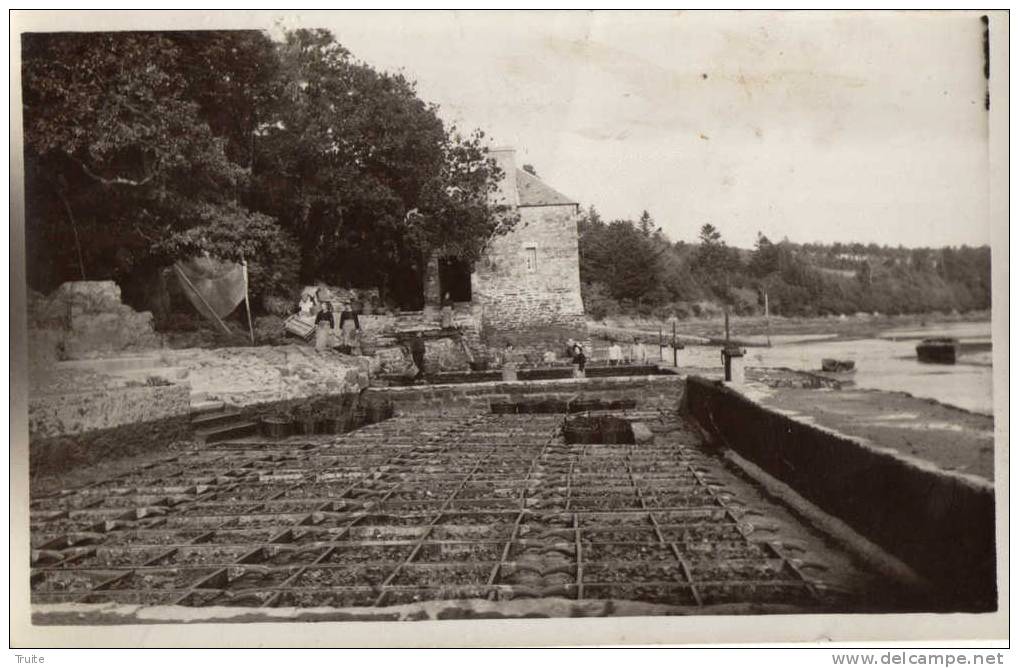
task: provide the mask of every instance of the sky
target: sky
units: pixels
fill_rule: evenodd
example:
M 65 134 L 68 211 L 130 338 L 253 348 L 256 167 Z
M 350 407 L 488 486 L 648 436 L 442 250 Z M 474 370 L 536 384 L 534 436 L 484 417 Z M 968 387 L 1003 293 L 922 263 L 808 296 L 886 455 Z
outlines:
M 588 12 L 487 14 L 452 12 L 437 14 L 383 13 L 280 15 L 279 26 L 318 25 L 328 28 L 359 58 L 378 68 L 401 72 L 416 82 L 420 97 L 439 105 L 443 118 L 462 127 L 485 129 L 495 144 L 516 146 L 519 164 L 530 163 L 548 184 L 609 218 L 636 218 L 646 208 L 671 239 L 693 241 L 704 222 L 715 225 L 731 245 L 751 247 L 759 231 L 770 238 L 806 242 L 856 241 L 909 246 L 989 243 L 987 114 L 984 108 L 983 28 L 977 16 L 946 13 L 632 13 Z
M 261 27 L 278 36 L 283 28 L 325 27 L 359 59 L 379 69 L 401 72 L 416 83 L 419 96 L 438 105 L 442 118 L 465 129 L 482 128 L 496 146 L 515 146 L 519 165 L 530 163 L 546 183 L 609 218 L 636 219 L 645 208 L 672 240 L 693 241 L 704 223 L 714 224 L 730 244 L 750 248 L 760 231 L 773 240 L 858 242 L 913 246 L 989 244 L 987 114 L 984 108 L 983 28 L 977 15 L 945 12 L 448 12 L 233 12 L 201 23 L 190 17 L 175 27 Z

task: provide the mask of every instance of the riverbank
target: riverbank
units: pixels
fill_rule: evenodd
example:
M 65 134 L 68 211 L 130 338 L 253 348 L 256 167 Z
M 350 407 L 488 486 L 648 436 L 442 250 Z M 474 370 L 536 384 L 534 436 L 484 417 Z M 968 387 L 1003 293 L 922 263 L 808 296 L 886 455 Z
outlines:
M 846 340 L 876 337 L 887 330 L 925 328 L 933 325 L 990 321 L 990 311 L 960 314 L 932 313 L 928 314 L 884 315 L 863 314 L 808 318 L 773 316 L 769 319 L 759 316 L 732 316 L 730 320 L 730 337 L 744 345 L 766 345 L 769 332 L 774 343 L 816 340 Z M 658 341 L 659 330 L 667 341 L 671 340 L 672 326 L 670 322 L 634 317 L 619 316 L 599 321 L 588 321 L 594 335 L 612 334 L 638 336 L 647 342 Z M 677 339 L 682 342 L 703 343 L 722 341 L 725 336 L 724 323 L 721 317 L 707 319 L 690 319 L 676 321 Z

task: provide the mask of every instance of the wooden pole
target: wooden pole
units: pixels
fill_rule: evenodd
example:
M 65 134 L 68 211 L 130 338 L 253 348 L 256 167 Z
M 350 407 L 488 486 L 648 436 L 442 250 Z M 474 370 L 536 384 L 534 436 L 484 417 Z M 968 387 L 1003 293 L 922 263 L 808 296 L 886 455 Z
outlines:
M 212 315 L 223 330 L 228 335 L 233 333 L 193 284 L 179 265 L 175 262 L 173 266 L 174 270 L 185 282 L 190 289 L 191 289 Z
M 660 361 L 664 361 L 663 342 L 663 336 L 662 329 L 663 328 L 659 327 L 659 335 L 658 339 L 659 357 Z
M 74 218 L 73 213 L 68 201 L 62 191 L 59 188 L 56 192 L 64 207 L 69 221 L 71 225 L 77 253 L 82 280 L 87 280 L 77 226 Z
M 727 345 L 730 340 L 730 324 L 729 307 L 727 303 L 724 307 L 724 319 L 725 341 Z
M 768 294 L 766 290 L 764 292 L 764 300 L 765 312 L 766 326 L 767 344 L 769 348 L 772 345 L 770 335 L 770 322 L 769 301 Z
M 673 363 L 674 367 L 678 366 L 678 356 L 676 344 L 676 323 L 677 322 L 673 321 L 672 326 L 672 341 Z
M 249 294 L 248 270 L 246 260 L 243 256 L 241 261 L 243 274 L 245 292 L 244 297 L 247 316 L 249 326 L 250 340 L 253 346 L 255 342 L 255 338 L 253 328 L 253 323 L 251 314 Z

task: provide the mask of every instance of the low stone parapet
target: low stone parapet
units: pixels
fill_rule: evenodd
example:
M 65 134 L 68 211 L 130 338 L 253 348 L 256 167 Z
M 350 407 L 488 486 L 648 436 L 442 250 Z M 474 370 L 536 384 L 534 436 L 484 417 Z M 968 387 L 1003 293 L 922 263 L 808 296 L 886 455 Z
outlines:
M 553 401 L 567 401 L 579 396 L 606 399 L 637 399 L 638 407 L 646 409 L 678 410 L 685 386 L 685 376 L 667 375 L 559 379 L 524 381 L 489 381 L 474 383 L 419 385 L 407 387 L 372 387 L 364 394 L 386 398 L 393 402 L 398 413 L 428 412 L 446 414 L 488 411 L 492 403 L 511 402 L 525 396 Z
M 996 609 L 995 487 L 979 477 L 939 469 L 931 463 L 773 411 L 717 381 L 692 376 L 687 383 L 684 405 L 697 422 L 719 442 L 794 489 L 799 495 L 842 521 L 910 566 L 936 586 L 940 597 L 964 609 L 984 611 Z

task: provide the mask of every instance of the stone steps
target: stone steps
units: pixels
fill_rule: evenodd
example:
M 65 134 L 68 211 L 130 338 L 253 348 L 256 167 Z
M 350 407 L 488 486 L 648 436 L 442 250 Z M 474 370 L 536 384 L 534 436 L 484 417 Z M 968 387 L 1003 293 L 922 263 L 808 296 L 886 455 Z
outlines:
M 193 416 L 191 420 L 192 427 L 196 430 L 205 430 L 233 423 L 241 422 L 245 421 L 240 413 L 236 411 L 227 409 L 221 409 L 217 411 L 207 411 L 203 414 Z
M 246 418 L 243 414 L 228 406 L 223 401 L 205 400 L 193 401 L 191 408 L 191 425 L 195 439 L 202 443 L 208 444 L 257 435 L 259 430 L 259 423 Z
M 224 410 L 226 405 L 223 401 L 206 399 L 204 396 L 192 395 L 190 403 L 190 413 L 193 417 L 205 414 Z
M 229 423 L 195 431 L 195 438 L 203 443 L 212 443 L 225 441 L 257 434 L 259 426 L 257 422 L 249 421 L 235 421 Z

